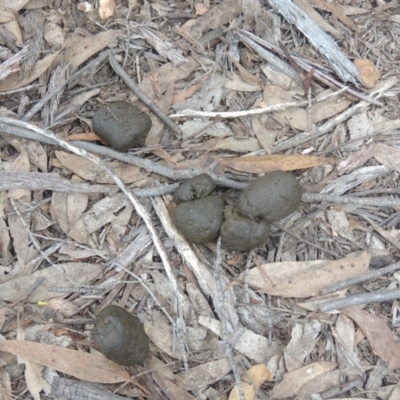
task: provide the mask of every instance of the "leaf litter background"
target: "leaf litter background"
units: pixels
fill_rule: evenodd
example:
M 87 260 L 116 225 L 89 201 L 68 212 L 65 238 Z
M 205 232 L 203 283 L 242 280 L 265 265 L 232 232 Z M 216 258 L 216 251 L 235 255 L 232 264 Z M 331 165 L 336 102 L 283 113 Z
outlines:
M 317 0 L 273 1 L 135 2 L 104 0 L 98 4 L 24 0 L 0 0 L 0 134 L 1 138 L 0 277 L 0 398 L 80 398 L 77 391 L 103 398 L 227 399 L 340 398 L 396 399 L 400 397 L 398 327 L 398 254 L 400 246 L 399 181 L 400 163 L 398 81 L 400 10 L 397 1 Z M 302 206 L 274 228 L 267 245 L 245 254 L 226 253 L 214 243 L 193 247 L 174 228 L 172 191 L 181 180 L 208 170 L 218 181 L 221 193 L 230 203 L 254 176 L 278 169 L 293 171 L 305 188 Z M 108 150 L 91 131 L 91 117 L 99 105 L 122 99 L 147 108 L 120 78 L 127 80 L 112 64 L 123 63 L 123 71 L 173 122 L 168 129 L 155 114 L 146 147 L 125 155 Z M 125 369 L 104 358 L 94 347 L 89 332 L 97 312 L 111 302 L 138 314 L 151 341 L 151 353 L 144 365 Z M 126 186 L 141 199 L 134 202 L 118 189 L 114 178 L 92 156 L 78 152 L 84 140 L 95 145 L 86 149 L 104 159 Z M 334 303 L 333 311 L 322 312 L 330 300 L 352 299 L 371 294 L 358 305 Z M 307 37 L 303 22 L 311 23 L 324 45 L 315 47 L 316 35 Z M 347 84 L 352 92 L 331 95 Z M 349 284 L 325 289 L 345 280 Z

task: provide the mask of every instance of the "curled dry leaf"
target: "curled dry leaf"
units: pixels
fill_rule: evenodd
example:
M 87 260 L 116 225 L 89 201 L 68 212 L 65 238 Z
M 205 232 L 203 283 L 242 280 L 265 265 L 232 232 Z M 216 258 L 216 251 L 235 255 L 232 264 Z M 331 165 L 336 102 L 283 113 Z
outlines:
M 263 155 L 259 156 L 248 156 L 222 159 L 219 163 L 239 171 L 251 173 L 265 173 L 278 170 L 285 171 L 292 171 L 298 169 L 303 169 L 335 162 L 334 158 L 319 157 L 304 155 Z
M 4 341 L 0 342 L 0 350 L 5 351 L 42 365 L 52 368 L 56 370 L 86 381 L 101 383 L 114 383 L 131 381 L 129 374 L 123 367 L 109 360 L 102 356 L 95 355 L 88 353 L 40 343 L 24 341 L 10 340 L 12 341 Z
M 260 268 L 256 267 L 249 271 L 248 280 L 249 285 L 253 286 L 260 292 L 267 293 L 275 296 L 290 297 L 306 297 L 318 295 L 322 288 L 340 281 L 352 278 L 366 272 L 369 266 L 370 256 L 369 252 L 363 252 L 357 256 L 336 260 L 322 260 L 298 262 L 288 262 L 264 263 L 263 259 L 259 257 Z M 244 278 L 243 273 L 240 277 Z
M 288 372 L 284 377 L 282 381 L 275 386 L 270 395 L 272 399 L 282 399 L 297 395 L 305 384 L 313 379 L 318 376 L 324 373 L 335 369 L 337 365 L 335 362 L 318 362 L 305 366 L 294 371 Z
M 274 378 L 266 365 L 262 364 L 258 364 L 250 369 L 247 373 L 242 379 L 247 381 L 250 383 L 242 382 L 242 386 L 244 391 L 246 400 L 251 400 L 256 399 L 256 392 L 260 387 L 266 380 L 270 381 Z M 239 391 L 236 385 L 231 392 L 229 396 L 229 400 L 240 400 Z
M 109 18 L 114 15 L 115 7 L 115 0 L 100 0 L 99 5 L 99 15 L 102 20 Z
M 343 309 L 342 312 L 347 315 L 357 323 L 363 331 L 370 343 L 374 354 L 383 359 L 383 361 L 387 362 L 390 369 L 395 369 L 400 367 L 400 343 L 397 343 L 396 338 L 385 322 L 375 315 L 373 315 L 357 307 L 354 306 Z
M 377 68 L 370 60 L 366 59 L 356 59 L 355 58 L 354 63 L 358 70 L 360 74 L 362 83 L 366 88 L 373 88 L 380 76 L 379 71 Z

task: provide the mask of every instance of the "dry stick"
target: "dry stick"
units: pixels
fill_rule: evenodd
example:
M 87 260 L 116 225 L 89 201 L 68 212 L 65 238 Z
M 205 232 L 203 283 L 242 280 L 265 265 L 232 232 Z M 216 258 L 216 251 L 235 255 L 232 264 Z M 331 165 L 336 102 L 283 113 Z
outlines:
M 149 99 L 143 91 L 133 82 L 129 76 L 124 70 L 122 66 L 117 62 L 113 54 L 110 54 L 109 59 L 110 64 L 114 70 L 121 78 L 124 82 L 145 105 L 158 116 L 161 121 L 178 136 L 180 136 L 181 132 L 178 126 L 153 102 Z
M 304 100 L 302 101 L 281 103 L 261 108 L 247 110 L 227 112 L 206 112 L 186 109 L 179 113 L 171 115 L 171 118 L 192 117 L 224 118 L 233 118 L 256 115 L 277 112 L 292 108 L 304 107 L 309 105 L 309 100 Z M 331 98 L 339 95 L 346 91 L 347 87 L 344 87 L 335 92 L 322 97 L 317 99 L 313 99 L 311 103 L 317 103 L 325 101 Z
M 324 248 L 320 246 L 310 242 L 306 240 L 300 236 L 284 228 L 277 223 L 273 222 L 272 225 L 273 225 L 280 230 L 281 230 L 294 237 L 300 241 L 304 243 L 321 251 L 321 252 L 330 254 L 334 257 L 338 259 L 342 258 L 337 254 L 337 253 Z
M 221 239 L 219 236 L 217 243 L 217 247 L 215 263 L 214 268 L 214 278 L 216 283 L 217 291 L 217 298 L 219 302 L 217 309 L 221 310 L 220 311 L 221 327 L 221 339 L 223 344 L 225 348 L 225 352 L 231 366 L 234 376 L 240 399 L 241 400 L 246 400 L 244 393 L 241 379 L 239 374 L 237 370 L 237 366 L 235 361 L 232 355 L 232 349 L 230 345 L 227 340 L 227 334 L 228 330 L 227 325 L 227 320 L 224 307 L 223 305 L 225 301 L 224 296 L 225 291 L 222 286 L 221 269 L 222 258 L 221 247 Z
M 343 204 L 351 204 L 363 206 L 391 207 L 400 207 L 400 199 L 384 198 L 380 197 L 376 198 L 360 198 L 353 196 L 348 196 L 330 195 L 315 193 L 303 193 L 302 201 L 309 202 L 329 202 Z
M 400 289 L 396 289 L 394 290 L 380 290 L 368 293 L 354 295 L 347 297 L 339 299 L 332 300 L 324 302 L 319 305 L 319 309 L 323 312 L 329 312 L 329 311 L 342 309 L 350 306 L 369 303 L 373 303 L 386 301 L 399 298 L 400 296 Z
M 214 174 L 209 168 L 199 169 L 188 169 L 184 171 L 178 171 L 158 164 L 158 163 L 129 154 L 121 153 L 107 147 L 85 142 L 71 142 L 71 144 L 81 149 L 93 152 L 131 164 L 174 180 L 183 180 L 188 179 L 203 173 L 208 173 L 219 186 L 232 188 L 238 190 L 244 190 L 249 183 L 236 181 L 220 176 Z M 400 200 L 387 198 L 361 198 L 354 196 L 346 196 L 330 195 L 315 193 L 303 193 L 302 201 L 307 202 L 328 202 L 342 204 L 351 204 L 363 206 L 394 207 L 400 207 Z M 9 118 L 0 117 L 0 131 L 11 135 L 44 142 L 53 145 L 58 145 L 57 140 L 50 137 L 44 137 L 23 125 L 15 126 L 17 120 Z M 176 184 L 156 188 L 140 189 L 133 190 L 134 194 L 140 197 L 147 197 L 170 193 L 178 186 Z M 282 151 L 299 144 L 299 137 L 305 134 L 300 134 L 295 137 L 273 147 L 273 152 Z M 328 132 L 331 128 L 330 122 L 321 126 L 321 132 L 315 134 L 314 138 Z M 300 143 L 308 141 L 312 135 L 306 135 Z M 346 116 L 339 118 L 345 120 L 351 116 L 346 112 Z M 58 186 L 55 190 L 63 191 Z M 72 190 L 71 183 L 67 186 Z M 329 128 L 323 128 L 329 123 Z M 357 107 L 361 102 L 353 107 Z
M 183 306 L 183 295 L 179 292 L 175 278 L 172 272 L 172 268 L 169 261 L 168 256 L 158 235 L 155 228 L 150 215 L 134 194 L 130 192 L 121 180 L 108 165 L 99 158 L 90 153 L 75 147 L 45 130 L 22 121 L 12 120 L 17 126 L 28 128 L 43 136 L 57 141 L 58 145 L 92 162 L 110 175 L 122 192 L 126 195 L 133 205 L 137 213 L 143 220 L 152 237 L 155 246 L 161 258 L 167 275 L 173 287 L 180 306 Z M 177 331 L 183 341 L 183 334 L 177 330 Z M 187 361 L 185 355 L 184 356 L 185 367 L 187 367 Z
M 240 29 L 241 34 L 240 38 L 262 57 L 267 61 L 272 57 L 277 57 L 266 51 L 262 46 L 277 53 L 282 57 L 286 56 L 279 47 L 272 44 L 247 31 Z M 344 88 L 345 85 L 317 69 L 314 74 L 316 79 L 329 86 L 332 84 L 340 88 Z M 366 101 L 372 104 L 382 106 L 383 104 L 372 98 L 350 88 L 347 88 L 346 91 L 353 96 Z M 292 57 L 298 64 L 302 68 L 307 72 L 308 72 L 313 68 L 300 58 L 300 57 L 292 55 Z M 293 78 L 293 69 L 292 74 L 287 74 Z
M 111 167 L 110 167 L 99 158 L 94 155 L 76 147 L 65 141 L 56 137 L 55 135 L 34 125 L 21 121 L 6 118 L 2 118 L 2 120 L 10 120 L 8 122 L 24 128 L 30 129 L 39 134 L 56 141 L 59 146 L 92 162 L 110 175 L 120 189 L 128 198 L 134 206 L 138 214 L 144 221 L 152 237 L 153 241 L 166 269 L 167 275 L 172 275 L 172 269 L 167 255 L 160 239 L 156 231 L 150 216 L 144 207 L 134 195 L 127 188 L 118 176 L 114 172 Z M 178 299 L 181 303 L 183 300 L 181 294 L 177 292 Z
M 37 103 L 21 118 L 24 121 L 30 121 L 36 113 L 40 111 L 54 95 L 64 88 L 67 84 L 71 82 L 79 76 L 86 72 L 94 69 L 106 59 L 110 53 L 114 53 L 114 50 L 108 50 L 99 55 L 99 56 L 84 67 L 79 70 L 72 75 L 53 90 L 53 91 L 49 92 Z
M 335 284 L 325 287 L 321 290 L 321 294 L 323 295 L 335 292 L 346 287 L 363 282 L 367 281 L 382 275 L 393 272 L 400 269 L 400 262 L 398 262 L 377 270 L 369 272 L 365 274 L 358 276 L 354 278 L 339 282 Z
M 109 158 L 113 158 L 136 166 L 144 169 L 149 172 L 153 172 L 176 181 L 188 179 L 203 173 L 208 173 L 219 186 L 227 187 L 239 190 L 243 190 L 247 185 L 247 183 L 235 181 L 215 174 L 212 170 L 212 165 L 206 168 L 199 169 L 189 168 L 182 171 L 177 171 L 171 168 L 165 167 L 156 162 L 126 153 L 121 153 L 108 147 L 86 142 L 77 141 L 73 141 L 69 143 L 77 148 L 99 154 Z M 0 117 L 0 132 L 6 133 L 10 135 L 21 137 L 32 140 L 36 140 L 53 145 L 58 145 L 58 142 L 50 137 L 44 137 L 29 128 L 20 124 L 16 124 L 15 119 Z

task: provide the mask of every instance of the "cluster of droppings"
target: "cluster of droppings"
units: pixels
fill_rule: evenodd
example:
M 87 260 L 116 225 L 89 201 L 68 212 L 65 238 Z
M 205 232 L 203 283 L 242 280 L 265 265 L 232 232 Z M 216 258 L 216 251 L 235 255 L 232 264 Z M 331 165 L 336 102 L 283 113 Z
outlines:
M 284 218 L 293 212 L 300 205 L 302 194 L 302 187 L 291 173 L 280 171 L 273 171 L 252 182 L 239 196 L 235 206 L 227 205 L 224 210 L 224 202 L 221 197 L 211 194 L 215 188 L 215 184 L 209 176 L 205 174 L 200 175 L 183 183 L 174 193 L 174 199 L 178 204 L 175 210 L 175 221 L 178 228 L 187 239 L 195 243 L 204 243 L 214 240 L 220 234 L 223 247 L 229 251 L 246 251 L 265 243 L 270 233 L 270 223 Z
M 131 148 L 144 147 L 146 138 L 151 128 L 152 123 L 149 115 L 127 102 L 122 101 L 118 101 L 102 105 L 94 114 L 92 124 L 92 128 L 96 135 L 109 144 L 114 149 L 121 152 L 126 152 Z
M 143 363 L 149 352 L 149 340 L 145 332 L 142 324 L 138 318 L 119 306 L 111 305 L 101 310 L 96 319 L 91 335 L 96 345 L 97 349 L 109 359 L 121 365 L 128 366 Z

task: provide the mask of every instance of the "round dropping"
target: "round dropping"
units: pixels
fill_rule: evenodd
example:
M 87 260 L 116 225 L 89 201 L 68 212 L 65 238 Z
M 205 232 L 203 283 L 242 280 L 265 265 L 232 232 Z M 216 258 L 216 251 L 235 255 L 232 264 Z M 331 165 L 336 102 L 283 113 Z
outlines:
M 239 195 L 237 202 L 237 207 L 240 213 L 244 216 L 253 219 L 262 219 L 269 222 L 279 221 L 295 211 L 301 203 L 302 192 L 302 188 L 295 176 L 287 172 L 281 171 L 274 171 L 263 176 L 250 183 L 248 187 Z
M 94 114 L 92 124 L 93 131 L 103 140 L 109 144 L 114 149 L 121 152 L 125 152 L 132 148 L 143 147 L 147 136 L 150 130 L 152 123 L 148 114 L 127 102 L 122 101 L 118 101 L 102 105 Z
M 207 174 L 201 174 L 193 178 L 189 179 L 184 182 L 175 190 L 173 195 L 176 203 L 179 203 L 185 201 L 189 201 L 201 198 L 207 196 L 212 193 L 216 189 L 216 185 L 212 178 Z
M 128 366 L 143 363 L 149 352 L 149 340 L 139 319 L 121 307 L 114 305 L 110 305 L 101 310 L 96 319 L 91 335 L 96 345 L 97 349 L 109 359 L 121 365 Z
M 214 195 L 210 195 L 202 198 L 190 201 L 185 201 L 180 203 L 176 206 L 174 215 L 175 219 L 175 224 L 185 238 L 190 241 L 197 244 L 210 242 L 218 237 L 220 228 L 223 220 L 224 201 L 221 196 Z
M 270 225 L 266 222 L 262 220 L 258 221 L 247 218 L 240 215 L 236 207 L 230 205 L 225 207 L 224 216 L 225 214 L 225 220 L 222 225 L 220 234 L 222 246 L 229 251 L 247 251 L 264 244 L 269 236 L 270 232 Z

